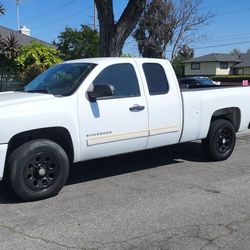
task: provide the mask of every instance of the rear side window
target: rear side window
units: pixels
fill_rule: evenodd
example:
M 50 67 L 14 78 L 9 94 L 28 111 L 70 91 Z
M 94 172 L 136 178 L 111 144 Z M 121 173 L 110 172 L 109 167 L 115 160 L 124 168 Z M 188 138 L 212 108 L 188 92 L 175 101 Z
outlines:
M 156 95 L 165 94 L 168 92 L 169 88 L 168 80 L 167 80 L 165 72 L 163 68 L 160 64 L 154 63 L 144 63 L 143 66 L 143 68 L 147 83 L 150 95 Z
M 102 71 L 96 78 L 93 83 L 94 85 L 107 84 L 113 85 L 115 89 L 115 93 L 114 97 L 129 97 L 140 96 L 140 93 L 139 86 L 135 70 L 134 69 L 133 65 L 132 65 L 128 63 L 123 63 L 121 64 L 117 64 L 109 66 Z

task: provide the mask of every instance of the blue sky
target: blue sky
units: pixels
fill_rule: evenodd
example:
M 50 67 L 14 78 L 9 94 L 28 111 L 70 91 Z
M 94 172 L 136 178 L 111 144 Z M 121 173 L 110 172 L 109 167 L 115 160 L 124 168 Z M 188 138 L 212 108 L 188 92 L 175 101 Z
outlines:
M 214 52 L 219 53 L 226 53 L 230 51 L 234 48 L 238 48 L 244 53 L 250 46 L 250 25 L 248 25 L 250 14 L 250 0 L 203 0 L 201 11 L 211 11 L 216 15 L 208 24 L 195 31 L 199 34 L 205 34 L 207 39 L 195 42 L 189 45 L 195 49 L 195 56 L 198 56 Z M 65 26 L 79 28 L 80 24 L 85 24 L 93 26 L 93 17 L 94 13 L 93 6 L 93 0 L 62 0 L 58 1 L 46 0 L 20 0 L 20 24 L 25 25 L 31 29 L 32 36 L 50 42 L 56 39 L 59 33 L 64 30 Z M 17 29 L 16 12 L 16 0 L 0 0 L 6 9 L 6 14 L 0 18 L 0 25 L 8 27 L 15 30 Z M 127 3 L 127 0 L 113 0 L 115 17 L 118 19 Z M 124 52 L 138 55 L 136 42 L 129 38 L 124 48 Z

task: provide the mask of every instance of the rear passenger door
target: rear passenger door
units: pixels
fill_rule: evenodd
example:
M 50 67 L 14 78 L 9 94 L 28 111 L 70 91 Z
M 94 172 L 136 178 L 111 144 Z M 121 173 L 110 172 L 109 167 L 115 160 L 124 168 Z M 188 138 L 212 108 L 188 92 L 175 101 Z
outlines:
M 144 79 L 146 83 L 146 95 L 148 102 L 149 124 L 149 137 L 147 145 L 147 148 L 151 148 L 159 146 L 168 145 L 173 144 L 178 142 L 181 134 L 182 126 L 182 109 L 180 93 L 177 80 L 176 81 L 172 80 L 176 78 L 173 71 L 167 61 L 163 61 L 159 62 L 147 62 L 141 63 L 141 69 L 145 78 Z

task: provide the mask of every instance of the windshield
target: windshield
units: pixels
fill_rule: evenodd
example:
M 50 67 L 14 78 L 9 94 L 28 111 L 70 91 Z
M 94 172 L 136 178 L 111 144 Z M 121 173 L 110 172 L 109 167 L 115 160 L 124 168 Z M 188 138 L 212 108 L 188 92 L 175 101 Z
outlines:
M 60 95 L 65 96 L 70 95 L 75 92 L 75 91 L 91 71 L 95 66 L 95 64 L 87 63 L 67 63 L 63 64 L 59 64 L 52 67 L 47 70 L 34 79 L 29 84 L 25 86 L 24 91 L 33 92 L 50 93 L 54 95 Z

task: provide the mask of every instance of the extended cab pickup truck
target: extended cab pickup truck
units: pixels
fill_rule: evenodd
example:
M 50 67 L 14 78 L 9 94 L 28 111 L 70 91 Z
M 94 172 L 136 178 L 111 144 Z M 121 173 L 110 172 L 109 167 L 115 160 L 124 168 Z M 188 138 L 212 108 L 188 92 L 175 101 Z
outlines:
M 234 148 L 236 138 L 235 133 L 248 128 L 250 120 L 250 88 L 240 87 L 229 88 L 187 89 L 181 91 L 173 69 L 167 60 L 138 58 L 96 58 L 70 61 L 59 64 L 49 69 L 33 80 L 23 90 L 0 93 L 0 179 L 7 178 L 16 194 L 22 199 L 27 201 L 46 198 L 57 194 L 62 188 L 67 180 L 70 165 L 76 162 L 130 152 L 142 150 L 199 139 L 202 139 L 202 145 L 212 160 L 224 160 L 230 156 Z

